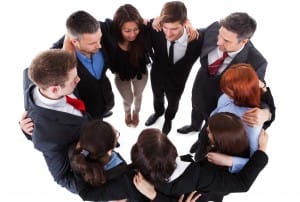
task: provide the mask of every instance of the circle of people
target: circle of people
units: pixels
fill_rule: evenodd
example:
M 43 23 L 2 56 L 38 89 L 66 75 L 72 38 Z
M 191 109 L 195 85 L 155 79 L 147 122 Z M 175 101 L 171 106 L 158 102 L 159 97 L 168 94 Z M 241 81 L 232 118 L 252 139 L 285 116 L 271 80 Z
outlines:
M 203 29 L 195 29 L 187 18 L 187 10 L 183 2 L 173 1 L 164 4 L 159 17 L 145 21 L 133 5 L 127 4 L 120 6 L 116 11 L 112 20 L 98 21 L 86 11 L 77 11 L 71 14 L 66 21 L 67 34 L 53 44 L 52 48 L 42 52 L 33 59 L 31 65 L 23 71 L 24 81 L 25 112 L 19 123 L 24 134 L 43 155 L 49 170 L 56 183 L 77 194 L 84 200 L 173 201 L 221 201 L 227 193 L 248 191 L 258 175 L 268 162 L 268 157 L 265 152 L 269 136 L 265 131 L 275 119 L 275 105 L 270 89 L 264 80 L 267 65 L 267 61 L 250 40 L 256 29 L 256 21 L 246 13 L 235 12 Z M 110 69 L 114 76 L 115 85 L 123 100 L 126 124 L 129 128 L 138 126 L 143 91 L 148 79 L 148 67 L 150 67 L 150 79 L 153 96 L 154 113 L 147 119 L 145 125 L 150 126 L 156 122 L 158 118 L 164 115 L 163 129 L 147 128 L 142 131 L 131 150 L 131 163 L 127 165 L 122 156 L 113 149 L 120 146 L 118 142 L 119 132 L 110 124 L 102 119 L 111 115 L 114 104 L 114 97 L 110 82 L 106 75 L 106 70 Z M 175 147 L 167 136 L 171 129 L 186 82 L 192 67 L 199 57 L 201 65 L 194 80 L 192 92 L 192 102 L 191 123 L 178 129 L 179 133 L 199 132 L 198 138 L 189 151 L 196 154 L 179 156 Z M 167 101 L 166 108 L 164 101 L 165 97 Z

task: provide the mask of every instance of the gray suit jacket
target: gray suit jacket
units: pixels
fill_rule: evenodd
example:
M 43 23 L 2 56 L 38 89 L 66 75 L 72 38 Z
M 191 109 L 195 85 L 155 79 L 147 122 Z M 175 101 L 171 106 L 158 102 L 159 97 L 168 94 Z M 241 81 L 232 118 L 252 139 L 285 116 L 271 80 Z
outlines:
M 247 63 L 252 65 L 258 76 L 260 80 L 264 81 L 265 71 L 266 73 L 267 61 L 263 56 L 253 45 L 250 40 L 241 51 L 236 56 L 227 67 L 221 74 L 214 77 L 210 77 L 208 71 L 208 63 L 207 58 L 210 51 L 217 47 L 217 41 L 218 33 L 220 26 L 219 22 L 215 22 L 204 30 L 203 35 L 204 38 L 200 58 L 201 68 L 199 69 L 193 85 L 192 96 L 193 109 L 197 109 L 205 114 L 209 115 L 214 108 L 216 107 L 218 98 L 221 94 L 219 83 L 220 79 L 222 75 L 230 65 L 240 63 Z

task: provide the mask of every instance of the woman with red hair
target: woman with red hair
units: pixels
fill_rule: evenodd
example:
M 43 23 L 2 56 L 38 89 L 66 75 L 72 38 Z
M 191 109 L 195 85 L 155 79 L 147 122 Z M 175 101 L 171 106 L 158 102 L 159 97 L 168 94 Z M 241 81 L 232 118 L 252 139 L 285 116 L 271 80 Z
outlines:
M 223 93 L 219 98 L 217 106 L 215 110 L 211 114 L 211 115 L 215 114 L 219 112 L 229 112 L 233 113 L 242 118 L 245 112 L 252 108 L 260 107 L 261 103 L 261 91 L 259 83 L 260 83 L 259 79 L 256 73 L 253 68 L 250 64 L 240 63 L 231 66 L 222 76 L 220 82 L 220 87 Z M 237 172 L 245 165 L 249 158 L 234 157 L 236 156 L 219 155 L 214 153 L 208 156 L 212 158 L 210 160 L 218 164 L 230 166 L 230 172 Z M 250 157 L 258 147 L 258 139 L 260 132 L 262 128 L 262 125 L 250 126 L 244 123 L 247 134 L 249 141 L 250 153 Z

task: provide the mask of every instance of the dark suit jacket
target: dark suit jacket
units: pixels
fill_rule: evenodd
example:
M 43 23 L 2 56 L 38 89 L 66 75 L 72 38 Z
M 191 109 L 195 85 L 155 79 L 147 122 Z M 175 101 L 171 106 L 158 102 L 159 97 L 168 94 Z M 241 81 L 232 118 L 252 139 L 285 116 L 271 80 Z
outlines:
M 267 61 L 262 55 L 253 45 L 250 41 L 246 44 L 242 51 L 238 53 L 232 61 L 227 67 L 221 74 L 214 77 L 210 77 L 208 71 L 208 60 L 207 62 L 208 53 L 217 47 L 217 43 L 218 31 L 221 25 L 217 22 L 214 22 L 203 32 L 204 36 L 200 59 L 201 66 L 198 72 L 194 82 L 192 93 L 192 99 L 193 109 L 197 109 L 205 114 L 209 115 L 216 106 L 218 98 L 221 94 L 219 83 L 220 79 L 222 75 L 230 65 L 240 63 L 247 63 L 252 65 L 258 76 L 260 80 L 264 81 L 265 72 L 266 72 Z
M 243 192 L 248 191 L 254 181 L 262 169 L 264 168 L 268 161 L 267 155 L 263 152 L 258 150 L 253 155 L 241 171 L 235 174 L 231 174 L 226 171 L 221 171 L 215 166 L 209 163 L 204 165 L 197 163 L 191 163 L 180 177 L 169 183 L 161 183 L 157 189 L 159 192 L 155 201 L 173 201 L 173 199 L 178 202 L 178 197 L 182 194 L 197 190 L 201 192 L 207 192 L 212 191 L 229 193 L 230 192 Z M 79 194 L 85 200 L 115 200 L 124 198 L 133 199 L 140 201 L 147 201 L 136 189 L 133 183 L 134 170 L 129 169 L 128 172 L 118 179 L 112 180 L 103 186 L 94 188 L 81 190 Z
M 77 57 L 77 69 L 78 75 L 81 79 L 77 86 L 79 97 L 84 101 L 87 111 L 94 119 L 98 118 L 102 118 L 103 114 L 113 108 L 114 104 L 114 97 L 111 85 L 109 80 L 106 75 L 107 65 L 107 56 L 105 49 L 101 48 L 104 56 L 104 67 L 101 78 L 99 80 L 92 76 L 88 70 L 87 70 Z M 60 40 L 53 44 L 52 48 L 62 48 L 63 46 L 64 36 Z
M 36 149 L 42 152 L 50 172 L 56 182 L 62 186 L 73 192 L 77 193 L 76 182 L 73 175 L 70 171 L 70 166 L 68 158 L 68 147 L 79 139 L 80 132 L 87 122 L 88 120 L 87 116 L 81 117 L 67 113 L 48 109 L 37 106 L 34 102 L 32 96 L 32 92 L 35 86 L 29 79 L 27 75 L 27 69 L 24 70 L 24 102 L 25 108 L 28 112 L 28 116 L 34 121 L 34 128 L 32 137 L 32 141 Z
M 150 22 L 147 29 L 150 33 L 150 39 L 152 48 L 154 52 L 152 56 L 153 62 L 151 70 L 151 83 L 153 87 L 152 89 L 164 87 L 166 92 L 175 94 L 181 96 L 185 86 L 186 81 L 189 75 L 191 69 L 194 63 L 200 54 L 202 42 L 202 37 L 188 43 L 187 49 L 185 54 L 183 58 L 182 58 L 172 66 L 169 65 L 168 62 L 167 41 L 163 32 L 164 31 L 157 32 L 152 28 Z

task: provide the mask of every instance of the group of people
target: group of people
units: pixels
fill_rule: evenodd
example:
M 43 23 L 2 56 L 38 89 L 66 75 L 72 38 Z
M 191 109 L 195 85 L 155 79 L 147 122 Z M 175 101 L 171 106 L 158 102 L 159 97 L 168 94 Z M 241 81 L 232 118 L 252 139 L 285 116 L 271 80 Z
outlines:
M 194 29 L 189 21 L 184 3 L 177 1 L 171 1 L 164 4 L 159 17 L 148 21 L 144 20 L 134 6 L 127 4 L 120 6 L 115 13 L 112 20 L 98 21 L 86 11 L 76 11 L 69 16 L 66 22 L 67 33 L 48 50 L 42 52 L 35 57 L 29 67 L 24 70 L 24 103 L 26 112 L 21 116 L 20 125 L 26 137 L 32 141 L 35 148 L 43 153 L 47 166 L 55 181 L 72 192 L 80 195 L 83 200 L 119 200 L 126 199 L 140 201 L 222 201 L 224 194 L 247 191 L 269 160 L 265 152 L 268 136 L 265 131 L 275 119 L 275 107 L 272 95 L 264 80 L 267 62 L 260 52 L 254 47 L 250 40 L 256 29 L 256 21 L 246 13 L 237 12 L 231 14 L 219 22 L 215 22 L 204 29 Z M 153 95 L 154 113 L 146 120 L 145 125 L 150 127 L 163 113 L 165 119 L 162 129 L 148 128 L 143 130 L 131 150 L 131 163 L 127 164 L 120 154 L 113 149 L 120 146 L 118 142 L 119 133 L 112 123 L 105 122 L 103 118 L 111 115 L 114 104 L 114 96 L 110 81 L 106 75 L 107 68 L 115 75 L 115 84 L 123 100 L 126 125 L 136 127 L 139 123 L 139 113 L 141 109 L 142 95 L 148 79 L 148 66 L 150 70 L 150 78 Z M 194 82 L 192 93 L 192 103 L 191 124 L 176 130 L 184 134 L 195 131 L 200 131 L 197 141 L 191 147 L 191 153 L 195 153 L 194 159 L 189 155 L 179 156 L 175 147 L 167 136 L 171 129 L 185 85 L 192 67 L 199 57 L 201 65 Z M 166 97 L 167 103 L 166 108 L 164 101 Z

